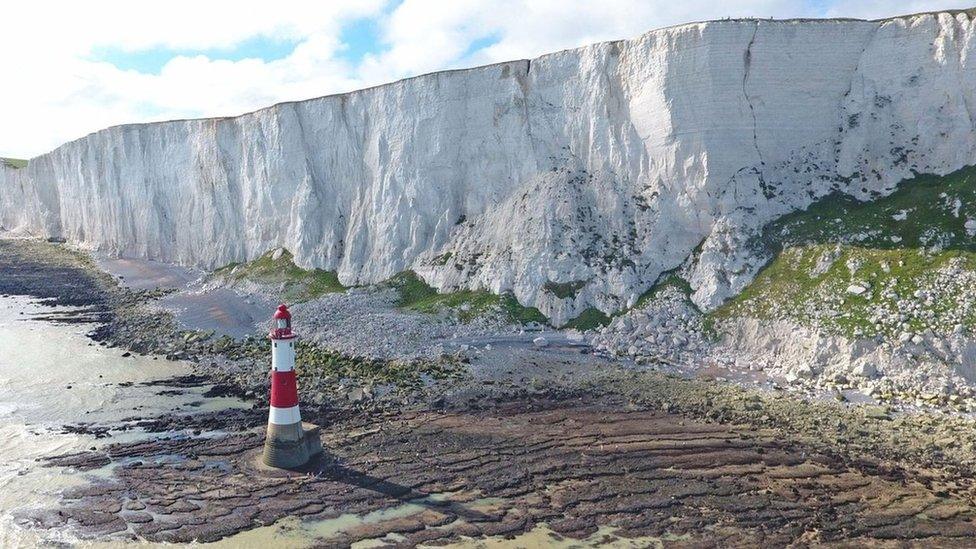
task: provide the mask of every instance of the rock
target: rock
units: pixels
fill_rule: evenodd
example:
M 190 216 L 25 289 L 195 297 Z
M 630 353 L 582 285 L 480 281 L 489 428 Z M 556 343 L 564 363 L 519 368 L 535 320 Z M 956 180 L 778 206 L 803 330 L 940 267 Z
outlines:
M 274 262 L 278 260 L 282 257 L 284 250 L 285 249 L 278 247 L 272 254 L 271 258 Z
M 877 369 L 873 363 L 862 361 L 856 365 L 852 371 L 853 375 L 868 379 L 873 379 L 877 377 L 878 373 Z
M 364 388 L 360 387 L 357 387 L 350 390 L 346 393 L 346 397 L 348 401 L 353 402 L 361 402 L 367 398 L 367 394 Z
M 847 293 L 855 295 L 860 295 L 866 292 L 869 289 L 862 285 L 852 284 L 847 287 Z
M 864 406 L 864 413 L 865 417 L 869 419 L 884 420 L 890 420 L 891 418 L 887 407 L 879 406 Z
M 142 511 L 125 511 L 120 514 L 121 518 L 125 520 L 126 522 L 134 524 L 145 524 L 153 521 L 153 517 L 150 513 Z
M 971 237 L 976 236 L 976 220 L 972 219 L 967 219 L 964 225 L 967 235 Z
M 814 375 L 813 369 L 809 365 L 805 364 L 801 364 L 795 369 L 794 373 L 799 377 L 805 379 L 811 379 Z

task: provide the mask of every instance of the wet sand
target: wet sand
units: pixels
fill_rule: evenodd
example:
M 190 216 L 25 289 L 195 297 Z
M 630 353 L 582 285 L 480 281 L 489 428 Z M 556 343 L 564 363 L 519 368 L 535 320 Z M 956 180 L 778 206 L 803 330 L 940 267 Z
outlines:
M 120 285 L 133 290 L 152 290 L 158 288 L 170 291 L 156 301 L 155 306 L 172 314 L 177 323 L 188 330 L 213 331 L 217 334 L 238 338 L 257 333 L 259 324 L 266 322 L 267 311 L 277 304 L 269 300 L 264 300 L 251 296 L 245 297 L 227 288 L 208 288 L 202 283 L 205 273 L 193 269 L 152 261 L 137 259 L 125 259 L 101 257 L 95 261 L 98 268 L 118 278 Z

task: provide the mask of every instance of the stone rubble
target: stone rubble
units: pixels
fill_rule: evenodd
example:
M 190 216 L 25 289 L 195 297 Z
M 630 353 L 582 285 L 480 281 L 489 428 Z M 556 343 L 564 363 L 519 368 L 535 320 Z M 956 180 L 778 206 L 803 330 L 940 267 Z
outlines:
M 469 339 L 496 336 L 500 334 L 516 334 L 523 328 L 505 321 L 500 315 L 478 316 L 468 322 L 461 322 L 449 311 L 434 315 L 402 311 L 395 306 L 400 294 L 394 289 L 370 288 L 352 288 L 343 293 L 329 294 L 317 299 L 294 305 L 292 311 L 296 322 L 313 341 L 323 346 L 346 354 L 384 359 L 398 359 L 435 358 L 446 352 L 458 349 L 465 353 L 474 352 L 471 345 L 461 342 Z
M 950 260 L 929 278 L 917 280 L 919 288 L 907 296 L 899 296 L 891 284 L 874 290 L 868 282 L 850 285 L 848 293 L 863 296 L 866 292 L 879 291 L 884 298 L 872 310 L 872 332 L 858 331 L 854 337 L 839 335 L 833 327 L 837 318 L 843 315 L 843 294 L 823 295 L 795 311 L 782 304 L 770 304 L 772 320 L 759 320 L 747 314 L 717 321 L 706 330 L 703 314 L 676 288 L 666 287 L 644 306 L 615 318 L 608 326 L 587 335 L 596 351 L 610 356 L 630 358 L 640 364 L 662 364 L 691 372 L 715 365 L 735 372 L 758 371 L 790 388 L 812 394 L 826 390 L 845 400 L 845 392 L 854 391 L 872 399 L 921 406 L 947 405 L 963 410 L 976 410 L 976 342 L 967 326 L 976 315 L 976 272 L 966 269 L 961 258 Z M 850 269 L 856 273 L 859 265 L 851 264 Z
M 628 356 L 641 363 L 699 364 L 707 355 L 710 345 L 705 333 L 702 315 L 680 290 L 666 285 L 644 307 L 613 319 L 609 325 L 593 333 L 589 340 L 596 351 L 612 356 Z

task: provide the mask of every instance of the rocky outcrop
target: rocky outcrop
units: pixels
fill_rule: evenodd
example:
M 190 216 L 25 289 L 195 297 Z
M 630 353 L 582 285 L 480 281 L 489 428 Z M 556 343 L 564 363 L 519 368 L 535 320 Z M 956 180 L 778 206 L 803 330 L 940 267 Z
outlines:
M 279 245 L 293 251 L 297 265 L 335 270 L 344 284 L 372 283 L 411 268 L 441 290 L 469 287 L 513 292 L 523 304 L 537 306 L 559 324 L 591 305 L 608 312 L 630 305 L 664 272 L 682 265 L 699 307 L 712 308 L 748 283 L 765 260 L 749 243 L 767 222 L 838 190 L 866 200 L 888 192 L 915 172 L 947 173 L 976 162 L 972 109 L 976 102 L 975 42 L 972 15 L 961 12 L 919 15 L 882 21 L 831 20 L 777 21 L 738 20 L 690 24 L 650 32 L 634 40 L 603 43 L 523 61 L 427 75 L 352 93 L 278 105 L 234 118 L 190 120 L 112 127 L 64 145 L 18 170 L 0 167 L 0 226 L 9 231 L 59 237 L 111 253 L 207 267 L 251 259 Z

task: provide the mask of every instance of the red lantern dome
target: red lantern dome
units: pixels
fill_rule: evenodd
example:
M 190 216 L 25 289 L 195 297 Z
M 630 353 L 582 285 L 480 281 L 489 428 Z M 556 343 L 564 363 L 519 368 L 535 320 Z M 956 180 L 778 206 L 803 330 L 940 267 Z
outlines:
M 291 320 L 291 315 L 286 305 L 281 303 L 276 310 L 273 316 L 275 320 L 282 319 Z
M 291 321 L 291 315 L 286 305 L 281 303 L 273 315 L 272 327 L 269 336 L 272 339 L 291 339 L 297 336 L 292 332 Z

